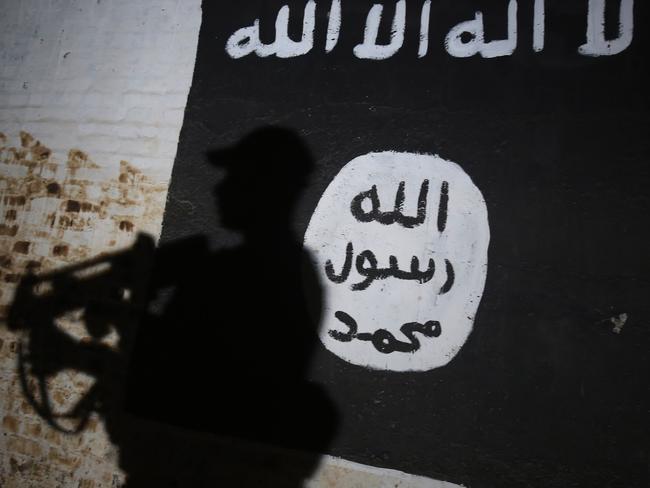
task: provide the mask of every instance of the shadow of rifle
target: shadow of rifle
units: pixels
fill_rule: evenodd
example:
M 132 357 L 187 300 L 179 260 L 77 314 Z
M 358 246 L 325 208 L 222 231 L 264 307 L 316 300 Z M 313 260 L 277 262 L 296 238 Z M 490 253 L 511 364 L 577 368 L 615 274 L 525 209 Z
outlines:
M 139 320 L 147 310 L 147 283 L 154 257 L 154 240 L 146 234 L 139 234 L 132 247 L 47 273 L 26 275 L 19 284 L 7 320 L 9 329 L 19 334 L 17 367 L 20 384 L 26 399 L 38 414 L 53 428 L 63 433 L 74 434 L 83 431 L 92 413 L 97 412 L 106 422 L 111 441 L 116 442 L 113 435 L 117 430 L 109 424 L 122 406 L 127 365 Z M 53 404 L 49 386 L 56 376 L 68 369 L 91 377 L 94 382 L 75 404 L 59 412 Z

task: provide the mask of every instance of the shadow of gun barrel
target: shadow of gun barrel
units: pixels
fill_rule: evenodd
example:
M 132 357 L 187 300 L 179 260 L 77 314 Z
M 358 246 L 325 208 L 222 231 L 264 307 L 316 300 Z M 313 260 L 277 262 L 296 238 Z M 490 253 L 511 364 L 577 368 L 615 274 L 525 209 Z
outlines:
M 9 329 L 20 334 L 18 342 L 18 374 L 24 395 L 36 412 L 57 430 L 69 433 L 77 433 L 83 429 L 91 413 L 106 408 L 107 398 L 115 393 L 114 385 L 121 384 L 137 321 L 147 307 L 147 282 L 153 263 L 155 244 L 151 236 L 139 234 L 133 246 L 117 252 L 104 254 L 92 259 L 38 275 L 30 274 L 25 276 L 18 285 L 7 319 Z M 48 386 L 52 377 L 65 370 L 71 370 L 92 376 L 95 380 L 93 385 L 73 406 L 62 413 L 54 412 Z M 74 426 L 70 428 L 60 425 L 61 419 L 72 419 Z M 115 331 L 112 344 L 105 339 Z

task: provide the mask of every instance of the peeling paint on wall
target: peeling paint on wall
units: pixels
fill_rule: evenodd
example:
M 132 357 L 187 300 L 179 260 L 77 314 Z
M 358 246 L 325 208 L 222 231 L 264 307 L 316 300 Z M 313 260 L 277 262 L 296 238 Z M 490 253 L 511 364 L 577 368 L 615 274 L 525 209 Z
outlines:
M 100 253 L 130 245 L 137 230 L 155 234 L 163 215 L 167 185 L 152 181 L 133 165 L 126 161 L 121 161 L 116 176 L 106 179 L 100 171 L 101 167 L 82 150 L 70 149 L 64 162 L 57 160 L 50 149 L 28 132 L 20 132 L 20 144 L 10 145 L 6 135 L 0 133 L 0 317 L 4 318 L 16 284 L 25 273 L 51 270 L 62 265 L 78 262 Z
M 5 319 L 17 285 L 26 273 L 41 273 L 85 260 L 102 253 L 129 246 L 138 231 L 156 233 L 163 215 L 167 184 L 153 182 L 135 166 L 125 161 L 113 166 L 115 175 L 107 177 L 106 165 L 97 164 L 85 151 L 72 148 L 61 158 L 32 134 L 22 131 L 14 139 L 0 132 L 0 319 Z M 0 444 L 0 486 L 23 486 L 28 482 L 43 486 L 77 486 L 118 486 L 124 479 L 116 467 L 114 450 L 98 417 L 92 418 L 80 436 L 67 436 L 55 431 L 40 418 L 26 400 L 15 370 L 19 338 L 0 330 L 0 395 L 5 399 L 0 409 L 3 437 Z M 94 379 L 69 370 L 48 380 L 52 407 L 58 411 L 68 410 L 90 387 Z M 59 320 L 61 326 L 80 340 L 87 334 L 82 317 L 71 314 Z
M 201 15 L 201 0 L 122 0 L 82 3 L 70 0 L 48 4 L 35 0 L 4 2 L 0 23 L 0 145 L 0 317 L 5 315 L 20 277 L 28 270 L 40 273 L 131 245 L 138 231 L 159 235 L 164 201 L 193 72 Z M 117 487 L 124 479 L 117 466 L 117 455 L 100 420 L 95 417 L 80 436 L 66 436 L 52 429 L 38 417 L 23 395 L 16 370 L 17 337 L 3 328 L 0 320 L 0 432 L 0 483 L 1 488 L 30 486 Z M 83 376 L 64 373 L 50 387 L 55 408 L 64 408 L 87 388 Z M 84 323 L 72 315 L 65 320 L 78 328 L 68 330 L 78 339 Z
M 619 334 L 621 333 L 624 326 L 628 319 L 628 315 L 627 313 L 623 313 L 615 317 L 610 318 L 610 321 L 614 326 L 612 330 L 614 333 Z

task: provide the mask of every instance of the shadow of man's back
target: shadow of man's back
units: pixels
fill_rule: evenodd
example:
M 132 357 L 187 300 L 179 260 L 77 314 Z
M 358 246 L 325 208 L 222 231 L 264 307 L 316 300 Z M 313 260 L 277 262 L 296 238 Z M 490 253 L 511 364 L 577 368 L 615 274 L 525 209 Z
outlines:
M 282 486 L 300 486 L 300 482 L 314 467 L 333 434 L 336 418 L 331 402 L 321 388 L 306 379 L 309 361 L 318 340 L 316 327 L 320 311 L 321 290 L 311 260 L 291 231 L 290 224 L 293 209 L 313 164 L 309 151 L 294 133 L 281 129 L 269 128 L 254 132 L 233 147 L 208 154 L 211 163 L 226 168 L 226 178 L 214 189 L 222 225 L 241 234 L 244 240 L 240 246 L 212 252 L 204 236 L 164 245 L 157 251 L 151 283 L 151 299 L 159 304 L 141 325 L 133 352 L 127 391 L 127 409 L 133 414 L 163 423 L 262 445 L 275 446 L 314 453 L 300 472 L 294 472 L 295 481 Z M 135 450 L 123 447 L 123 464 L 137 466 L 137 460 L 126 458 Z M 122 444 L 129 442 L 125 435 Z

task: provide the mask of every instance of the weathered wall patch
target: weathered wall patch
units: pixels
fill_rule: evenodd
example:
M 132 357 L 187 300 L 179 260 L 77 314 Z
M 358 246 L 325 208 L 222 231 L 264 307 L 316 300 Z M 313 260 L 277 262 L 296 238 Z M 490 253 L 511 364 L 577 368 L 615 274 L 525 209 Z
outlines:
M 486 279 L 489 232 L 487 209 L 481 193 L 461 167 L 437 156 L 391 152 L 367 154 L 354 159 L 343 168 L 324 193 L 313 215 L 305 236 L 305 246 L 313 252 L 324 289 L 323 323 L 319 335 L 326 348 L 348 362 L 375 369 L 399 371 L 425 371 L 445 365 L 457 354 L 471 332 Z
M 127 161 L 122 161 L 113 179 L 101 176 L 101 168 L 83 151 L 76 149 L 69 150 L 65 163 L 58 161 L 51 150 L 27 132 L 20 132 L 20 144 L 10 145 L 5 134 L 0 133 L 0 318 L 4 318 L 13 297 L 14 288 L 26 271 L 42 272 L 89 258 L 100 253 L 125 247 L 131 244 L 137 231 L 155 234 L 163 214 L 167 184 L 154 182 Z

